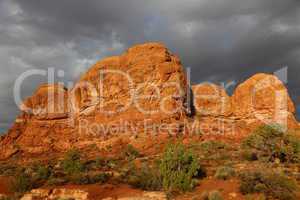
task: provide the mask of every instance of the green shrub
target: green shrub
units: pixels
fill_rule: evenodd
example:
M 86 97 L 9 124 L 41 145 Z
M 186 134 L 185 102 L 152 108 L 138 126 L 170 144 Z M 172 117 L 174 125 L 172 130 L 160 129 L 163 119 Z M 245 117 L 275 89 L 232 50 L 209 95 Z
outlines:
M 98 183 L 101 184 L 107 182 L 111 176 L 107 173 L 99 173 L 94 175 L 85 173 L 75 173 L 77 174 L 68 175 L 67 177 L 67 181 L 70 183 L 81 185 L 94 184 Z
M 202 193 L 200 198 L 203 200 L 223 200 L 223 198 L 220 192 L 216 190 L 209 192 L 206 191 Z
M 36 172 L 36 178 L 39 180 L 47 180 L 50 176 L 51 175 L 51 171 L 49 167 L 47 166 L 43 166 L 41 165 L 37 167 Z
M 215 178 L 223 180 L 226 180 L 234 176 L 235 176 L 235 171 L 232 167 L 228 166 L 222 166 L 224 167 L 220 167 L 216 170 L 215 177 Z
M 12 192 L 23 193 L 29 191 L 34 188 L 34 184 L 30 175 L 26 174 L 23 170 L 20 170 L 15 176 L 11 183 L 11 188 Z
M 174 145 L 169 145 L 166 149 L 162 157 L 161 161 L 159 165 L 160 173 L 162 177 L 163 188 L 167 191 L 186 191 L 190 190 L 195 187 L 195 182 L 194 178 L 198 175 L 201 168 L 198 160 L 194 154 L 190 151 L 186 149 L 184 145 L 180 144 L 176 144 Z
M 84 166 L 81 161 L 81 156 L 79 151 L 75 149 L 71 149 L 73 150 L 68 151 L 65 156 L 64 160 L 62 161 L 62 165 L 63 169 L 66 174 L 70 175 L 82 172 L 84 170 Z
M 244 194 L 260 193 L 264 193 L 268 197 L 270 197 L 281 200 L 292 200 L 296 199 L 297 183 L 288 177 L 281 173 L 273 171 L 270 169 L 263 169 L 259 170 L 248 171 L 241 174 L 241 180 L 240 191 Z
M 208 200 L 223 200 L 223 198 L 220 192 L 218 191 L 212 191 L 209 193 Z
M 243 149 L 251 152 L 253 158 L 255 154 L 255 156 L 260 160 L 265 161 L 271 161 L 279 160 L 282 162 L 290 162 L 292 163 L 300 161 L 300 140 L 296 137 L 284 131 L 280 126 L 276 125 L 264 125 L 260 127 L 244 141 L 243 140 L 242 147 Z
M 226 144 L 222 142 L 210 140 L 211 141 L 205 141 L 201 143 L 200 144 L 200 149 L 201 155 L 199 155 L 203 157 L 203 159 L 209 160 L 213 160 L 217 161 L 224 160 L 228 159 L 231 155 L 228 154 L 229 150 L 227 144 Z
M 267 199 L 264 194 L 247 194 L 245 197 L 246 200 L 266 200 Z
M 222 150 L 226 148 L 227 147 L 226 144 L 223 143 L 218 141 L 210 140 L 211 141 L 206 141 L 201 143 L 200 146 L 203 152 L 208 154 L 213 153 L 216 151 L 221 149 Z
M 68 175 L 66 178 L 66 180 L 70 183 L 80 185 L 84 185 L 89 184 L 89 178 L 87 174 L 83 173 L 73 173 L 75 174 Z
M 128 144 L 124 150 L 123 155 L 125 157 L 129 159 L 130 160 L 132 160 L 140 156 L 140 155 L 139 151 L 133 146 L 134 145 Z
M 136 168 L 135 165 L 131 165 L 130 169 L 128 171 L 124 176 L 126 176 L 127 182 L 129 184 L 135 187 L 145 190 L 157 191 L 162 189 L 162 178 L 159 170 L 157 166 L 156 165 L 151 167 L 147 166 L 149 165 L 144 164 L 140 169 Z
M 100 184 L 107 182 L 111 176 L 110 174 L 106 173 L 98 173 L 98 174 L 91 176 L 89 176 L 89 184 L 101 183 Z
M 54 177 L 50 176 L 47 181 L 46 184 L 46 185 L 51 186 L 60 186 L 65 184 L 69 181 L 64 178 L 62 178 Z
M 255 153 L 256 152 L 250 149 L 245 149 L 241 151 L 241 154 L 242 158 L 248 161 L 254 161 L 258 160 L 257 154 Z

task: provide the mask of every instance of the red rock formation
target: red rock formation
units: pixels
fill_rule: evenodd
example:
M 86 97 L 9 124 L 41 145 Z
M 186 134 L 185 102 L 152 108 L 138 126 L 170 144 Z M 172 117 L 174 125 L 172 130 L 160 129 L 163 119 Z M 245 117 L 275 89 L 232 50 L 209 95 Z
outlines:
M 39 87 L 31 97 L 25 100 L 21 108 L 22 113 L 6 136 L 2 138 L 1 144 L 0 159 L 5 159 L 18 152 L 34 154 L 56 151 L 65 151 L 73 146 L 79 147 L 103 140 L 103 135 L 110 138 L 112 134 L 139 134 L 145 130 L 145 122 L 149 133 L 165 133 L 169 131 L 168 127 L 156 127 L 162 124 L 166 125 L 181 124 L 186 116 L 186 83 L 184 71 L 178 58 L 170 53 L 161 43 L 149 43 L 131 47 L 123 55 L 104 59 L 93 66 L 82 76 L 79 82 L 69 92 L 60 85 L 46 85 Z M 179 126 L 175 133 L 181 131 Z M 103 80 L 99 77 L 103 73 Z
M 204 83 L 206 84 L 201 84 L 193 86 L 194 105 L 196 109 L 197 114 L 203 116 L 228 116 L 232 114 L 231 101 L 230 97 L 227 94 L 224 88 L 221 87 L 214 84 L 208 83 Z
M 239 136 L 247 134 L 260 125 L 276 123 L 281 125 L 290 129 L 294 129 L 298 127 L 298 123 L 294 117 L 295 111 L 294 105 L 285 86 L 276 76 L 268 74 L 256 74 L 237 87 L 232 97 L 228 96 L 223 88 L 220 87 L 213 84 L 202 84 L 193 87 L 194 97 L 194 103 L 198 117 L 195 119 L 200 121 L 201 129 L 204 133 L 211 134 L 235 135 Z
M 276 123 L 281 124 L 290 128 L 296 128 L 298 124 L 294 117 L 295 109 L 294 105 L 291 99 L 285 86 L 276 76 L 268 74 L 264 74 L 260 73 L 253 76 L 237 87 L 232 97 L 232 101 L 233 111 L 234 115 L 240 118 L 245 120 L 249 125 L 256 126 L 263 123 Z
M 183 122 L 200 122 L 201 130 L 211 134 L 236 135 L 242 135 L 247 134 L 261 123 L 268 123 L 275 122 L 283 124 L 286 116 L 288 127 L 294 128 L 298 125 L 294 117 L 295 108 L 284 85 L 274 76 L 265 74 L 258 74 L 238 86 L 232 97 L 228 96 L 223 88 L 210 84 L 197 85 L 193 87 L 196 115 L 189 118 L 186 114 L 187 106 L 186 91 L 186 77 L 179 59 L 168 51 L 166 47 L 158 43 L 148 43 L 131 47 L 123 55 L 107 58 L 98 62 L 87 71 L 72 89 L 68 90 L 60 85 L 44 85 L 38 88 L 32 96 L 25 100 L 21 107 L 21 113 L 10 130 L 0 141 L 1 148 L 0 153 L 0 159 L 7 159 L 18 153 L 25 155 L 39 155 L 51 152 L 64 152 L 72 147 L 83 148 L 93 144 L 99 144 L 108 138 L 114 139 L 115 135 L 119 136 L 137 134 L 179 133 L 183 131 Z
M 32 114 L 32 116 L 36 118 L 37 119 L 44 120 L 48 120 L 66 118 L 68 117 L 69 110 L 68 95 L 68 90 L 61 85 L 56 84 L 52 85 L 50 85 L 44 84 L 46 85 L 41 85 L 34 93 L 34 95 L 26 99 L 20 107 L 21 111 Z

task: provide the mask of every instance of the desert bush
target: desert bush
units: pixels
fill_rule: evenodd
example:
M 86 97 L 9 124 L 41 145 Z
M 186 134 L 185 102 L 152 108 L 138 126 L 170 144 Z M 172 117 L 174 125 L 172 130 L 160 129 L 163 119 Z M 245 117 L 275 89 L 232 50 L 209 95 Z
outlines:
M 208 200 L 223 200 L 223 198 L 220 192 L 218 191 L 212 191 L 209 193 Z
M 207 191 L 201 194 L 201 199 L 204 200 L 223 200 L 223 198 L 220 192 L 216 190 L 209 192 L 207 192 Z
M 91 176 L 89 176 L 89 184 L 101 183 L 100 184 L 107 182 L 111 176 L 110 174 L 106 173 L 98 173 L 98 174 Z
M 198 160 L 192 151 L 186 149 L 184 145 L 180 144 L 172 144 L 167 147 L 163 155 L 159 165 L 160 173 L 162 177 L 162 182 L 163 188 L 167 191 L 187 191 L 192 189 L 195 185 L 195 178 L 200 174 L 202 169 L 200 165 Z
M 200 144 L 200 150 L 201 154 L 199 155 L 203 157 L 203 159 L 210 160 L 215 160 L 219 161 L 221 160 L 225 160 L 229 158 L 229 153 L 228 155 L 229 150 L 227 144 L 226 144 L 222 142 L 210 140 L 211 141 L 205 141 L 201 143 Z
M 65 184 L 69 181 L 64 178 L 61 178 L 50 176 L 47 181 L 46 184 L 46 185 L 51 186 L 60 186 Z
M 241 180 L 240 190 L 243 194 L 264 193 L 268 197 L 270 197 L 281 200 L 295 200 L 296 198 L 297 185 L 296 182 L 283 174 L 279 172 L 274 171 L 270 169 L 259 169 L 261 170 L 256 170 L 243 172 L 240 176 Z
M 151 167 L 145 164 L 139 169 L 135 167 L 131 167 L 130 171 L 130 175 L 128 177 L 128 183 L 134 186 L 135 187 L 145 190 L 157 191 L 162 189 L 162 177 L 158 168 L 156 165 Z
M 25 173 L 23 169 L 19 170 L 17 174 L 16 173 L 11 183 L 10 187 L 12 192 L 23 193 L 29 191 L 34 188 L 34 184 L 32 180 L 32 178 L 29 174 Z
M 266 161 L 272 161 L 279 160 L 282 162 L 292 162 L 292 163 L 300 161 L 300 140 L 292 134 L 285 132 L 280 126 L 276 125 L 263 125 L 256 130 L 247 138 L 243 141 L 242 145 L 242 149 L 251 152 L 253 158 L 256 156 L 259 160 Z
M 266 200 L 267 199 L 264 194 L 247 194 L 245 197 L 246 200 Z
M 73 173 L 75 174 L 71 174 L 66 177 L 67 182 L 70 183 L 80 185 L 84 185 L 89 184 L 89 178 L 87 174 L 85 173 Z
M 51 168 L 50 170 L 49 166 L 45 166 L 39 165 L 36 170 L 36 179 L 41 180 L 46 180 L 50 177 L 51 173 Z
M 216 151 L 221 149 L 222 150 L 226 148 L 227 147 L 226 144 L 222 143 L 222 142 L 210 140 L 211 141 L 206 141 L 201 143 L 200 146 L 203 151 L 203 152 L 208 154 L 213 153 Z
M 71 175 L 84 171 L 84 166 L 81 161 L 81 157 L 80 152 L 76 149 L 71 149 L 73 150 L 68 151 L 65 156 L 61 164 L 63 169 L 66 174 Z
M 140 155 L 139 151 L 133 146 L 134 145 L 128 144 L 124 150 L 123 152 L 123 156 L 129 159 L 130 160 L 132 160 L 140 156 Z
M 132 161 L 127 167 L 125 167 L 121 172 L 121 178 L 131 185 L 135 187 L 140 188 L 146 190 L 159 190 L 163 189 L 168 192 L 179 191 L 186 191 L 191 189 L 195 186 L 196 178 L 201 178 L 206 174 L 205 170 L 202 168 L 194 154 L 190 151 L 186 149 L 184 145 L 178 144 L 173 145 L 169 145 L 163 154 L 161 159 L 156 160 L 152 163 L 145 163 L 138 169 Z
M 241 155 L 242 159 L 249 161 L 254 161 L 258 160 L 257 154 L 256 154 L 254 150 L 248 149 L 242 149 L 241 151 Z
M 106 173 L 91 174 L 85 173 L 75 173 L 77 174 L 68 175 L 66 178 L 67 182 L 80 185 L 93 184 L 99 183 L 100 184 L 107 182 L 111 176 L 110 174 Z
M 222 166 L 224 167 L 220 167 L 216 170 L 215 177 L 215 178 L 223 180 L 226 180 L 234 176 L 235 176 L 235 171 L 232 167 L 228 166 Z

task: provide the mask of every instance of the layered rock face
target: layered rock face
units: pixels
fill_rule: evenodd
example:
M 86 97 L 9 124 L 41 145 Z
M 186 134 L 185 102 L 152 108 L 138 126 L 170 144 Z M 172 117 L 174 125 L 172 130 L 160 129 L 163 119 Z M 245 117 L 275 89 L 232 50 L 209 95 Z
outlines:
M 232 97 L 233 112 L 236 117 L 243 119 L 250 125 L 256 127 L 258 122 L 263 123 L 278 123 L 286 126 L 290 128 L 296 128 L 298 124 L 294 117 L 295 112 L 295 108 L 286 88 L 284 85 L 276 76 L 268 74 L 256 74 L 237 87 Z
M 232 114 L 232 110 L 231 97 L 226 93 L 225 89 L 217 85 L 210 83 L 202 83 L 204 84 L 195 85 L 192 87 L 194 102 L 194 106 L 196 113 L 194 124 L 198 122 L 200 131 L 205 134 L 214 134 L 218 135 L 231 134 L 236 132 L 235 127 L 236 129 L 236 124 L 233 118 Z
M 0 142 L 1 148 L 0 159 L 6 159 L 19 152 L 26 154 L 40 154 L 48 152 L 64 152 L 73 146 L 80 147 L 109 138 L 113 134 L 139 134 L 143 132 L 152 134 L 165 133 L 170 129 L 164 125 L 178 125 L 177 129 L 171 129 L 175 134 L 181 131 L 180 127 L 186 116 L 186 81 L 184 72 L 179 59 L 168 51 L 166 47 L 158 43 L 147 43 L 130 48 L 120 56 L 107 58 L 97 63 L 88 70 L 73 88 L 69 90 L 60 85 L 41 85 L 32 96 L 25 100 L 21 106 L 21 113 L 7 135 L 3 136 Z M 159 127 L 163 123 L 163 128 Z
M 26 113 L 31 114 L 35 118 L 41 120 L 50 120 L 67 118 L 69 113 L 68 90 L 62 85 L 57 84 L 51 85 L 46 84 L 40 86 L 34 93 L 34 95 L 26 99 L 20 107 L 20 110 Z
M 107 58 L 95 64 L 87 73 L 83 75 L 78 83 L 72 90 L 73 105 L 75 105 L 75 115 L 79 116 L 80 120 L 91 120 L 97 123 L 112 124 L 118 124 L 117 127 L 122 126 L 121 120 L 135 126 L 139 132 L 146 122 L 149 127 L 156 124 L 167 123 L 165 124 L 178 123 L 185 117 L 186 91 L 186 84 L 185 75 L 179 59 L 168 51 L 163 45 L 155 43 L 142 44 L 131 48 L 121 56 Z M 122 132 L 133 132 L 129 130 L 122 130 Z M 155 130 L 148 130 L 154 133 Z M 105 134 L 111 134 L 110 132 Z
M 211 83 L 203 83 L 205 84 L 201 84 L 193 86 L 192 88 L 194 100 L 194 106 L 198 115 L 207 116 L 230 116 L 232 113 L 231 99 L 230 98 L 226 92 L 224 88 L 221 87 Z
M 295 112 L 295 108 L 286 88 L 284 85 L 276 76 L 268 74 L 256 74 L 238 86 L 231 97 L 228 96 L 223 88 L 213 84 L 201 84 L 193 87 L 194 99 L 194 103 L 198 117 L 195 119 L 200 121 L 202 131 L 209 134 L 242 135 L 247 134 L 260 125 L 276 123 L 288 128 L 293 129 L 298 128 L 298 123 L 294 116 Z
M 129 49 L 120 56 L 110 57 L 98 62 L 87 71 L 74 86 L 69 90 L 58 84 L 40 86 L 31 97 L 27 98 L 20 107 L 21 113 L 8 133 L 0 138 L 0 159 L 7 159 L 18 153 L 37 155 L 52 152 L 61 153 L 73 147 L 82 148 L 118 136 L 130 136 L 140 134 L 172 134 L 187 133 L 183 123 L 199 122 L 202 132 L 211 134 L 234 135 L 242 135 L 249 134 L 254 128 L 263 123 L 278 123 L 286 125 L 290 128 L 296 128 L 298 124 L 294 117 L 295 108 L 282 82 L 274 76 L 265 74 L 259 74 L 252 77 L 237 87 L 231 98 L 223 88 L 216 85 L 208 83 L 192 86 L 196 116 L 187 115 L 187 86 L 185 73 L 178 57 L 170 53 L 165 46 L 159 43 L 148 43 L 135 46 Z

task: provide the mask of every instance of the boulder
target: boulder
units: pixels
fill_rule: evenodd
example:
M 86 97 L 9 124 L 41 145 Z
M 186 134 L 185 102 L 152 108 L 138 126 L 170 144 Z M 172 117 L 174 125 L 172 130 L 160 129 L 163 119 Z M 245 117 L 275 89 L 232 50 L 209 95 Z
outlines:
M 28 114 L 32 115 L 36 118 L 42 120 L 49 120 L 67 118 L 68 116 L 69 108 L 68 95 L 68 91 L 63 85 L 59 84 L 45 84 L 38 87 L 38 88 L 31 97 L 27 98 L 20 107 L 20 110 Z
M 234 92 L 232 99 L 232 106 L 234 115 L 238 117 L 247 121 L 249 125 L 256 127 L 259 124 L 264 124 L 277 123 L 289 128 L 296 128 L 298 124 L 294 117 L 295 111 L 295 107 L 288 93 L 287 89 L 283 83 L 276 76 L 269 74 L 265 74 L 261 73 L 253 76 L 238 86 Z
M 230 97 L 226 93 L 225 89 L 217 85 L 210 83 L 203 83 L 205 84 L 194 85 L 192 88 L 194 100 L 194 106 L 197 114 L 203 116 L 230 116 L 232 113 L 231 105 L 231 101 Z

